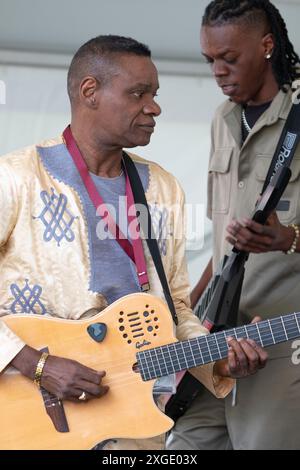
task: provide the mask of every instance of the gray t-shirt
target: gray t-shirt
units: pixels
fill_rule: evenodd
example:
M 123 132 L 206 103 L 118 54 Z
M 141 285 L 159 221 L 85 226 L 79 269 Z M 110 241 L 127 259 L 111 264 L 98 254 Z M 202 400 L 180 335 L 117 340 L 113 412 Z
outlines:
M 96 228 L 91 231 L 92 242 L 94 246 L 94 255 L 96 258 L 95 266 L 97 279 L 97 285 L 100 293 L 105 296 L 109 304 L 123 296 L 132 293 L 141 291 L 138 279 L 135 265 L 116 240 L 112 238 L 108 231 L 104 229 L 106 225 L 105 219 L 95 215 L 96 221 Z M 93 180 L 107 208 L 112 216 L 119 226 L 123 234 L 128 237 L 128 227 L 126 210 L 125 189 L 125 177 L 123 173 L 120 177 L 110 178 L 105 178 L 91 174 Z M 144 188 L 148 188 L 148 167 L 144 165 L 138 165 L 138 169 L 141 177 Z M 88 223 L 94 226 L 95 220 L 92 221 L 88 220 Z M 93 204 L 89 200 L 87 204 Z

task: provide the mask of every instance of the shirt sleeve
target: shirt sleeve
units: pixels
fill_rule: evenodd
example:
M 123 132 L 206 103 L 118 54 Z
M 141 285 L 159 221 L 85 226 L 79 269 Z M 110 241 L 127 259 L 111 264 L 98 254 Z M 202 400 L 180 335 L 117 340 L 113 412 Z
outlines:
M 16 223 L 18 210 L 18 201 L 16 185 L 11 171 L 3 163 L 0 167 L 0 212 L 1 216 L 0 231 L 0 248 L 4 246 L 8 241 Z M 0 320 L 0 372 L 5 368 L 24 346 L 24 342 L 7 327 L 4 322 Z M 0 270 L 1 268 L 1 249 L 0 251 Z
M 16 184 L 13 177 L 12 173 L 6 166 L 2 165 L 0 167 L 0 212 L 1 216 L 0 231 L 0 247 L 2 247 L 8 240 L 13 230 L 17 220 L 18 208 L 18 198 Z
M 190 339 L 203 335 L 209 334 L 209 331 L 203 326 L 198 318 L 194 314 L 190 305 L 190 289 L 185 256 L 185 238 L 181 228 L 185 226 L 184 218 L 184 194 L 179 186 L 179 196 L 177 200 L 180 201 L 181 210 L 179 210 L 175 216 L 174 225 L 174 251 L 172 272 L 169 280 L 171 293 L 174 303 L 178 318 L 178 324 L 176 330 L 176 335 L 179 341 Z M 213 375 L 213 370 L 214 362 L 206 365 L 197 367 L 189 371 L 210 391 L 218 398 L 224 398 L 232 389 L 235 382 L 233 379 Z
M 5 368 L 13 359 L 20 351 L 26 344 L 16 335 L 9 329 L 3 321 L 0 321 L 0 372 L 2 372 Z

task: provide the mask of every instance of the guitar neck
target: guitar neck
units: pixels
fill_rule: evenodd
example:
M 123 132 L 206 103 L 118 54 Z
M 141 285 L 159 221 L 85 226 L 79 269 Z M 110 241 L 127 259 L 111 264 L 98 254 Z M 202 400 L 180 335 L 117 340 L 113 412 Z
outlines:
M 151 380 L 184 370 L 226 358 L 228 354 L 228 350 L 227 337 L 240 338 L 248 338 L 252 339 L 261 346 L 266 347 L 274 345 L 300 337 L 300 313 L 295 313 L 268 320 L 262 321 L 254 324 L 246 325 L 216 333 L 199 337 L 181 342 L 174 343 L 163 346 L 150 349 L 137 353 L 137 357 L 139 370 L 144 381 Z

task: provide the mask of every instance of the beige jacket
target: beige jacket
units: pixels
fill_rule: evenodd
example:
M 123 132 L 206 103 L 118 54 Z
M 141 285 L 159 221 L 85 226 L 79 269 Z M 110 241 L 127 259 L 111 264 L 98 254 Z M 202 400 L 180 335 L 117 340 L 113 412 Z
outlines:
M 226 228 L 232 218 L 241 219 L 252 215 L 257 200 L 261 191 L 280 136 L 292 104 L 291 94 L 280 91 L 274 99 L 271 105 L 261 116 L 251 131 L 243 145 L 241 145 L 241 106 L 227 101 L 218 108 L 212 125 L 212 147 L 209 165 L 208 190 L 208 216 L 213 222 L 213 237 L 214 269 L 219 262 L 232 248 L 226 241 Z M 299 310 L 300 257 L 298 253 L 288 256 L 278 251 L 259 255 L 251 254 L 246 264 L 246 270 L 240 306 L 241 315 L 240 322 L 247 323 L 255 313 L 265 318 Z M 300 148 L 298 144 L 291 167 L 292 176 L 283 196 L 281 207 L 285 209 L 276 211 L 282 224 L 300 223 Z M 287 344 L 270 349 L 270 355 L 282 354 L 281 350 L 288 348 L 287 354 L 291 354 Z
M 92 291 L 89 287 L 91 272 L 89 247 L 86 222 L 80 198 L 74 189 L 50 174 L 40 157 L 40 149 L 45 149 L 64 158 L 71 158 L 60 138 L 1 157 L 0 162 L 0 206 L 1 214 L 0 237 L 0 317 L 12 313 L 33 313 L 28 305 L 26 311 L 20 295 L 22 289 L 26 297 L 26 286 L 38 294 L 38 300 L 35 304 L 34 313 L 45 313 L 59 317 L 76 320 L 82 317 L 83 313 L 92 308 L 100 310 L 107 306 L 106 300 L 100 293 Z M 184 236 L 180 232 L 183 226 L 183 217 L 184 195 L 178 183 L 173 176 L 156 164 L 133 156 L 134 160 L 149 166 L 150 178 L 148 190 L 146 196 L 149 203 L 169 210 L 169 231 L 171 235 L 167 240 L 167 256 L 163 256 L 163 263 L 178 316 L 177 338 L 181 340 L 208 333 L 193 314 L 190 308 L 188 279 L 184 254 L 185 250 Z M 37 223 L 37 216 L 44 210 L 40 194 L 51 189 L 57 194 L 64 194 L 68 203 L 69 214 L 76 214 L 72 227 L 74 239 L 71 244 L 62 237 L 59 248 L 55 239 L 45 242 L 45 226 L 41 223 Z M 0 326 L 0 370 L 4 369 L 24 345 L 22 339 L 17 337 L 1 321 Z M 232 380 L 213 377 L 212 371 L 213 363 L 193 370 L 197 377 L 206 387 L 219 397 L 223 397 L 231 390 Z M 147 264 L 152 294 L 164 298 L 163 292 L 147 247 L 144 243 Z M 181 210 L 170 210 L 177 205 Z

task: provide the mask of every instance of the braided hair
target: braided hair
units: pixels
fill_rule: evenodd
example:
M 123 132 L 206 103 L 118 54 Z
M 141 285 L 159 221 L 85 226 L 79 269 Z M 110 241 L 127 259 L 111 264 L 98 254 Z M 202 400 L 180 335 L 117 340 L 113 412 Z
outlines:
M 244 24 L 257 27 L 257 24 L 262 24 L 269 29 L 265 33 L 271 33 L 274 39 L 275 45 L 271 60 L 273 73 L 280 88 L 285 91 L 285 85 L 291 85 L 300 75 L 299 69 L 298 69 L 300 61 L 299 57 L 296 53 L 292 44 L 289 39 L 286 24 L 279 11 L 269 0 L 214 0 L 206 7 L 202 21 L 202 26 L 220 26 L 226 24 L 237 24 L 244 23 Z

